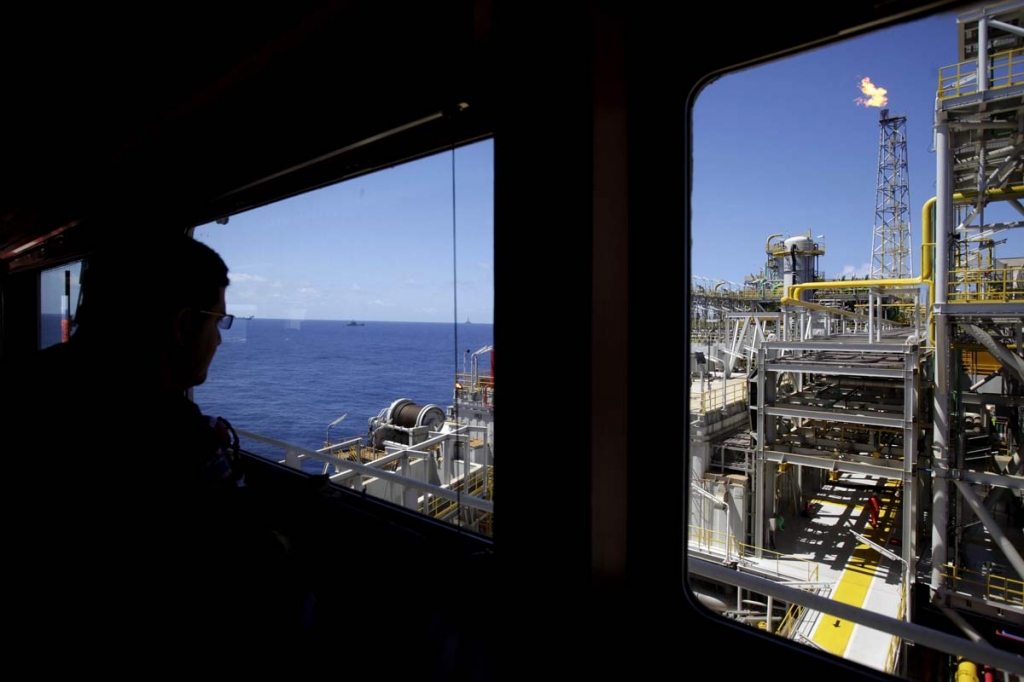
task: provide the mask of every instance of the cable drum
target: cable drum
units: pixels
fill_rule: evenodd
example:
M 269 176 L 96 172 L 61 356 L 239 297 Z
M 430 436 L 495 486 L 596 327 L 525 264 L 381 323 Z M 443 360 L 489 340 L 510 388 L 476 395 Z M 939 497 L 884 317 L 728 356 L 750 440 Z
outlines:
M 405 400 L 399 405 L 393 405 L 390 411 L 390 422 L 398 427 L 409 428 L 427 426 L 433 429 L 439 428 L 445 420 L 444 410 L 435 404 L 422 406 L 409 400 Z
M 412 445 L 425 439 L 427 435 L 422 432 L 411 441 L 411 429 L 425 427 L 433 432 L 441 429 L 446 419 L 445 411 L 437 404 L 419 405 L 406 397 L 395 401 L 376 417 L 370 419 L 369 440 L 375 449 L 383 449 L 385 440 L 405 445 Z

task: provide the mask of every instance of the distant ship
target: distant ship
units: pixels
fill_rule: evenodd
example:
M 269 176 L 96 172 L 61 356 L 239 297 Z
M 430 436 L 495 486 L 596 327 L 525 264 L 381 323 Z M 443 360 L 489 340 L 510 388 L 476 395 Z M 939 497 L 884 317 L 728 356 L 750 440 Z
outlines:
M 347 326 L 351 327 L 360 326 L 365 326 L 365 323 L 359 323 L 353 320 L 346 325 Z
M 466 325 L 471 324 L 471 322 L 469 318 L 467 316 L 467 319 L 465 323 Z

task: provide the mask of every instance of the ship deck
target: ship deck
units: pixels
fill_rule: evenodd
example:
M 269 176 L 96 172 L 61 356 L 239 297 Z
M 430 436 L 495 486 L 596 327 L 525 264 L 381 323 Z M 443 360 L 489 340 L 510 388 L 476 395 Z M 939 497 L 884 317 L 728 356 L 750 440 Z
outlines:
M 894 618 L 903 618 L 904 610 L 901 563 L 886 558 L 852 534 L 851 530 L 877 544 L 898 552 L 901 540 L 899 519 L 900 499 L 897 486 L 868 476 L 844 474 L 839 480 L 826 484 L 812 500 L 812 509 L 809 518 L 799 514 L 785 515 L 785 529 L 775 532 L 775 550 L 740 546 L 739 569 L 809 590 L 836 601 Z M 821 612 L 792 607 L 781 622 L 773 624 L 773 632 L 878 670 L 886 670 L 898 644 L 898 639 L 891 634 Z M 690 537 L 689 550 L 693 556 L 721 562 L 728 559 L 721 544 L 698 537 Z M 876 494 L 880 501 L 877 528 L 870 523 L 869 497 Z
M 781 508 L 786 528 L 775 531 L 773 550 L 766 531 L 762 547 L 751 544 L 759 534 L 747 528 L 744 540 L 728 519 L 701 517 L 705 526 L 689 525 L 688 556 L 816 594 L 846 606 L 857 607 L 888 618 L 902 620 L 913 611 L 904 592 L 905 576 L 912 585 L 932 578 L 931 558 L 920 556 L 927 548 L 911 552 L 913 575 L 903 576 L 908 567 L 897 556 L 906 555 L 904 541 L 913 545 L 915 539 L 902 536 L 916 526 L 905 522 L 904 511 L 912 508 L 901 489 L 902 471 L 887 472 L 878 465 L 889 460 L 866 460 L 874 466 L 858 466 L 847 458 L 811 491 L 803 488 L 792 503 Z M 704 595 L 700 579 L 691 586 L 710 608 L 754 626 L 769 629 L 765 613 L 772 612 L 770 632 L 880 671 L 891 672 L 900 653 L 900 637 L 871 626 L 829 613 L 816 599 L 818 611 L 787 603 L 784 611 L 761 593 L 720 591 Z M 748 413 L 748 377 L 739 372 L 726 379 L 718 372 L 691 382 L 689 400 L 692 443 L 703 437 L 707 442 L 704 465 L 714 468 L 717 485 L 729 486 L 729 475 L 752 476 L 757 470 L 756 447 L 749 433 L 750 423 L 738 416 Z M 999 553 L 990 535 L 982 531 L 974 541 L 984 553 L 975 558 L 965 540 L 964 557 L 973 557 L 963 567 L 942 567 L 943 589 L 975 613 L 1019 623 L 1024 616 L 1024 585 Z M 816 361 L 815 370 L 827 359 L 841 363 L 840 374 L 851 364 L 850 351 L 860 353 L 856 360 L 873 359 L 874 348 L 857 348 L 865 339 L 819 339 L 799 359 L 784 358 L 783 362 Z M 902 358 L 891 367 L 859 361 L 851 373 L 879 377 L 885 372 L 902 371 Z M 754 522 L 755 487 L 743 492 L 745 524 Z M 1013 546 L 1024 547 L 1024 529 L 1009 526 L 1002 531 Z M 878 500 L 878 523 L 871 523 L 871 496 Z M 802 514 L 800 505 L 810 502 L 809 515 Z M 1003 568 L 986 574 L 985 565 Z M 879 344 L 880 350 L 896 346 Z M 771 460 L 780 467 L 793 466 Z
M 827 598 L 893 618 L 904 618 L 905 606 L 902 587 L 902 563 L 886 558 L 849 531 L 900 554 L 901 534 L 899 481 L 864 474 L 842 473 L 837 480 L 825 483 L 810 499 L 809 517 L 792 510 L 784 516 L 786 528 L 775 533 L 775 550 L 731 543 L 732 556 L 727 556 L 722 540 L 691 527 L 688 549 L 692 556 L 718 562 L 736 560 L 735 551 L 741 552 L 738 569 L 805 589 Z M 878 670 L 887 670 L 900 642 L 892 634 L 822 612 L 816 612 L 795 607 L 771 627 L 775 633 Z M 736 402 L 746 403 L 747 376 L 739 372 L 726 379 L 718 372 L 713 378 L 693 381 L 690 388 L 690 414 L 719 409 L 726 411 Z M 877 527 L 871 526 L 869 500 L 874 494 L 880 502 Z

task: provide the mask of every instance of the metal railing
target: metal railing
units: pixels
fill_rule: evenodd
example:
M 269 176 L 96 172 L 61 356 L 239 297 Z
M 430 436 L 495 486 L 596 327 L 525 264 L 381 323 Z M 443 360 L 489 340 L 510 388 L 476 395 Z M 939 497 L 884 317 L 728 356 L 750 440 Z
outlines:
M 474 373 L 456 373 L 456 382 L 466 388 L 486 388 L 493 387 L 494 382 L 490 372 L 486 371 L 479 371 L 474 377 Z
M 787 610 L 786 614 L 780 623 L 779 627 L 775 629 L 775 633 L 782 637 L 791 638 L 793 631 L 806 609 L 802 605 L 793 603 Z
M 738 542 L 731 534 L 727 535 L 719 531 L 690 524 L 690 542 L 696 540 L 697 547 L 704 547 L 710 551 L 714 549 L 725 553 L 725 556 L 743 559 L 757 556 L 759 548 L 763 558 L 757 564 L 762 568 L 766 568 L 765 559 L 775 562 L 775 573 L 778 578 L 788 581 L 797 581 L 811 583 L 818 583 L 819 565 L 801 557 L 779 553 Z M 797 629 L 806 610 L 801 604 L 793 603 L 786 610 L 777 628 L 772 629 L 773 634 L 792 640 L 797 633 Z M 782 561 L 789 567 L 797 566 L 800 573 L 799 566 L 806 566 L 806 576 L 795 576 L 789 571 L 782 570 Z M 813 592 L 812 587 L 802 588 Z M 770 619 L 771 614 L 767 613 L 765 619 Z
M 890 639 L 885 665 L 885 671 L 891 674 L 895 674 L 899 661 L 900 646 L 902 639 L 896 635 L 892 635 Z M 901 621 L 905 619 L 908 587 L 905 580 L 902 583 L 902 588 L 900 592 L 900 599 L 896 617 Z
M 494 379 L 491 373 L 486 371 L 480 371 L 476 373 L 457 373 L 455 377 L 456 385 L 455 392 L 456 400 L 479 401 L 489 407 L 494 407 Z
M 996 648 L 985 642 L 976 642 L 957 634 L 950 634 L 924 625 L 900 620 L 859 607 L 818 595 L 811 591 L 801 589 L 714 562 L 698 558 L 690 560 L 688 568 L 692 574 L 716 582 L 733 585 L 750 592 L 766 595 L 790 603 L 800 603 L 812 611 L 824 613 L 876 630 L 888 632 L 919 645 L 928 647 L 953 656 L 961 656 L 969 660 L 985 661 L 996 669 L 1019 670 L 1021 661 L 1019 656 L 1011 652 Z
M 720 551 L 725 553 L 728 546 L 728 555 L 740 559 L 756 557 L 759 552 L 762 556 L 757 564 L 763 569 L 770 569 L 770 561 L 775 563 L 775 575 L 780 578 L 809 582 L 818 582 L 819 566 L 814 562 L 801 557 L 784 554 L 737 541 L 733 535 L 689 524 L 689 541 L 709 551 Z M 795 575 L 782 570 L 782 561 L 787 566 L 796 568 Z
M 726 289 L 718 291 L 699 289 L 692 290 L 691 295 L 694 299 L 721 300 L 758 299 L 779 299 L 784 292 L 784 288 L 780 284 L 776 286 L 766 286 L 762 288 L 754 288 L 746 287 L 742 289 Z
M 461 494 L 467 494 L 482 499 L 492 499 L 493 466 L 488 466 L 469 473 L 462 479 L 448 487 L 452 491 Z M 436 518 L 443 518 L 458 508 L 457 500 L 433 496 L 426 496 L 420 500 L 418 511 Z M 430 498 L 426 503 L 426 510 L 424 507 L 424 498 Z
M 748 387 L 746 381 L 742 381 L 719 388 L 712 389 L 705 391 L 700 394 L 700 399 L 699 414 L 706 414 L 710 411 L 726 407 L 735 403 L 745 403 L 748 399 Z
M 940 101 L 971 95 L 979 92 L 978 60 L 969 60 L 940 68 L 937 96 Z M 987 90 L 994 91 L 1024 83 L 1024 48 L 989 55 Z
M 950 271 L 947 299 L 950 303 L 995 303 L 1024 302 L 1024 268 L 1003 268 L 968 269 L 963 268 Z
M 691 542 L 695 540 L 698 546 L 709 551 L 717 550 L 722 552 L 727 556 L 738 558 L 744 556 L 743 545 L 737 541 L 733 535 L 690 524 L 689 529 L 689 538 Z
M 468 442 L 468 430 L 464 427 L 453 433 L 439 433 L 427 441 L 380 456 L 378 451 L 358 445 L 355 438 L 317 451 L 236 428 L 238 436 L 278 448 L 285 453 L 278 463 L 299 470 L 305 469 L 303 462 L 318 462 L 333 483 L 386 499 L 394 504 L 467 527 L 462 519 L 469 518 L 485 533 L 490 532 L 493 509 L 493 467 L 464 463 L 462 472 L 454 476 L 448 485 L 440 485 L 414 476 L 410 466 L 414 460 L 426 459 L 441 442 Z M 409 492 L 398 501 L 393 493 L 394 488 Z M 379 480 L 383 485 L 380 490 L 366 483 Z M 423 499 L 430 499 L 429 507 L 424 508 Z
M 1024 581 L 992 573 L 986 574 L 955 566 L 951 564 L 943 564 L 941 571 L 947 585 L 951 590 L 984 597 L 987 601 L 1000 602 L 1019 607 L 1024 606 Z

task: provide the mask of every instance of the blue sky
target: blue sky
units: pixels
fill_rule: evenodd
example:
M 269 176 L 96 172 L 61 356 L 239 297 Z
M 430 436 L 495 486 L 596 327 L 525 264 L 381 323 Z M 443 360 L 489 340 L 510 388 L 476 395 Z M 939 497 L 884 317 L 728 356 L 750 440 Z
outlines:
M 887 91 L 889 115 L 905 114 L 914 274 L 920 274 L 921 206 L 935 194 L 936 156 L 932 151 L 935 96 L 940 68 L 958 62 L 956 13 L 939 15 L 724 76 L 704 88 L 694 102 L 693 159 L 692 273 L 698 277 L 742 283 L 746 275 L 759 272 L 765 258 L 765 240 L 773 233 L 824 235 L 826 253 L 818 263 L 828 279 L 867 272 L 870 266 L 878 169 L 879 108 L 857 105 L 862 78 Z M 1008 237 L 1008 243 L 997 248 L 997 256 L 1024 256 L 1024 236 L 1019 229 L 1002 233 L 998 238 Z M 1021 219 L 1006 203 L 988 208 L 987 219 Z
M 489 140 L 388 169 L 230 217 L 228 225 L 209 224 L 196 227 L 195 236 L 218 251 L 227 261 L 231 283 L 226 296 L 229 313 L 279 319 L 361 320 L 431 322 L 471 321 L 489 324 L 493 319 L 493 142 Z M 454 158 L 454 216 L 452 154 Z
M 231 283 L 226 294 L 229 313 L 275 319 L 348 319 L 385 321 L 493 323 L 493 141 L 487 140 L 381 171 L 230 217 L 227 225 L 212 223 L 195 227 L 194 236 L 219 252 L 228 264 Z M 46 271 L 41 278 L 42 313 L 60 313 L 65 269 L 72 270 L 72 314 L 77 303 L 79 263 Z

